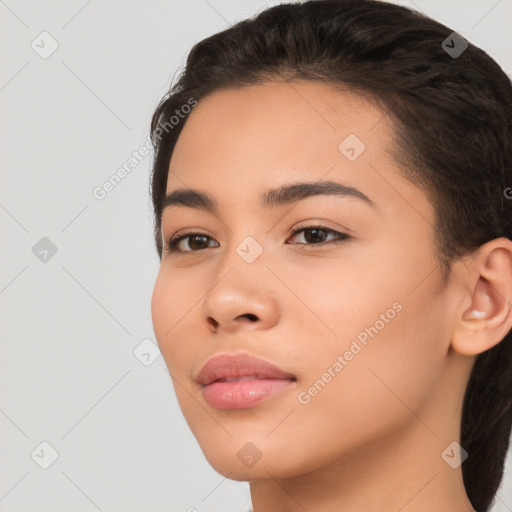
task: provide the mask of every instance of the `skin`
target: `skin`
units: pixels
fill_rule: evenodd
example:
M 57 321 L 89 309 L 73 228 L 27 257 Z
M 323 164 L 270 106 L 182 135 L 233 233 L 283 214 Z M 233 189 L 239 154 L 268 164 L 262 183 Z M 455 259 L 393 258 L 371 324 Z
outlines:
M 512 242 L 503 238 L 493 240 L 454 265 L 448 280 L 443 281 L 433 242 L 434 208 L 423 191 L 407 181 L 388 151 L 392 144 L 392 124 L 381 109 L 357 94 L 336 91 L 326 84 L 303 81 L 291 83 L 276 82 L 215 92 L 200 101 L 188 118 L 176 145 L 170 165 L 167 193 L 179 188 L 194 188 L 210 194 L 219 202 L 219 215 L 181 206 L 171 206 L 162 215 L 164 240 L 191 228 L 212 237 L 201 245 L 181 241 L 182 253 L 164 252 L 153 292 L 152 313 L 155 335 L 171 375 L 180 407 L 212 468 L 231 479 L 250 482 L 254 511 L 428 512 L 434 510 L 473 511 L 463 486 L 461 466 L 453 468 L 440 456 L 459 436 L 463 394 L 475 357 L 501 341 L 512 325 L 509 302 Z M 219 410 L 205 402 L 195 376 L 211 356 L 226 353 L 246 353 L 260 357 L 298 376 L 290 389 L 248 410 Z M 293 182 L 331 180 L 358 188 L 375 203 L 376 209 L 353 197 L 314 196 L 290 205 L 264 209 L 258 196 L 268 189 Z M 297 393 L 307 391 L 366 328 L 371 326 L 397 302 L 402 308 L 307 405 L 299 402 Z M 324 233 L 323 245 L 303 231 L 291 237 L 290 233 L 299 223 L 333 229 L 351 236 L 343 244 L 331 243 L 337 236 Z M 367 146 L 357 159 L 350 162 L 337 147 L 352 132 Z M 249 265 L 235 249 L 249 235 L 264 249 L 260 256 Z M 263 456 L 250 468 L 240 461 L 236 453 L 250 441 Z

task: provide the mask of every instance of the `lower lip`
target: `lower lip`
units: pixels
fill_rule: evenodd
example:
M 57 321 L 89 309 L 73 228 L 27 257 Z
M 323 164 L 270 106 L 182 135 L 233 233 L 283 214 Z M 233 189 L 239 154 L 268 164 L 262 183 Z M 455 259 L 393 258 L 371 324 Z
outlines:
M 250 380 L 227 382 L 221 382 L 217 381 L 208 385 L 203 388 L 203 395 L 206 401 L 212 406 L 219 409 L 244 409 L 252 407 L 265 400 L 289 388 L 295 382 L 288 379 L 256 379 Z

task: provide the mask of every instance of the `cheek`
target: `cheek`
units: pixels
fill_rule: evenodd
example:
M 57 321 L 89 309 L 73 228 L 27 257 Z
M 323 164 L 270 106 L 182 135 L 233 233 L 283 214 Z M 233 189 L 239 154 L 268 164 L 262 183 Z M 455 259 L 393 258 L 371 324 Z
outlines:
M 421 328 L 428 324 L 427 319 L 418 322 L 419 304 L 404 301 L 403 309 L 373 337 L 369 334 L 366 345 L 359 342 L 356 337 L 347 336 L 334 344 L 324 345 L 321 355 L 316 351 L 310 352 L 308 377 L 300 389 L 303 393 L 301 402 L 296 398 L 294 421 L 301 426 L 300 430 L 290 431 L 280 440 L 278 435 L 273 441 L 276 445 L 290 443 L 309 445 L 308 452 L 300 455 L 297 464 L 322 465 L 352 451 L 371 446 L 373 442 L 379 443 L 388 436 L 394 436 L 402 429 L 421 426 L 417 418 L 424 418 L 422 411 L 441 376 L 442 362 L 439 351 L 432 350 L 432 339 L 436 331 Z M 338 356 L 342 356 L 344 361 L 342 369 L 334 364 L 339 361 Z M 429 440 L 431 433 L 425 428 L 425 434 Z M 351 361 L 347 357 L 347 350 L 351 355 Z M 355 339 L 359 346 L 352 344 Z
M 439 279 L 436 273 L 424 280 L 420 268 L 426 276 L 432 268 L 428 257 L 423 261 L 413 254 L 406 255 L 402 253 L 380 257 L 380 265 L 362 264 L 359 268 L 347 259 L 341 269 L 338 262 L 324 262 L 323 269 L 316 272 L 314 282 L 308 278 L 297 285 L 296 292 L 312 311 L 301 314 L 301 332 L 316 332 L 316 338 L 300 336 L 294 352 L 302 354 L 305 379 L 299 390 L 304 393 L 297 409 L 306 431 L 321 431 L 342 450 L 347 448 L 346 442 L 355 443 L 377 437 L 402 425 L 418 420 L 411 411 L 419 412 L 441 379 L 448 331 L 442 320 L 445 314 L 443 298 L 439 292 Z M 332 443 L 318 438 L 314 442 L 318 451 L 328 458 Z M 382 272 L 382 268 L 401 269 L 395 273 Z
M 151 313 L 154 332 L 161 352 L 169 370 L 173 375 L 177 372 L 182 371 L 185 366 L 187 350 L 187 338 L 183 332 L 183 327 L 187 322 L 187 315 L 193 314 L 194 307 L 200 296 L 198 291 L 194 292 L 194 287 L 170 275 L 168 271 L 162 265 L 157 276 L 153 290 L 151 302 Z
M 160 268 L 154 286 L 151 301 L 151 311 L 153 327 L 157 340 L 161 348 L 165 336 L 165 332 L 173 325 L 172 316 L 175 310 L 171 294 L 168 292 L 170 291 L 163 276 L 162 268 Z

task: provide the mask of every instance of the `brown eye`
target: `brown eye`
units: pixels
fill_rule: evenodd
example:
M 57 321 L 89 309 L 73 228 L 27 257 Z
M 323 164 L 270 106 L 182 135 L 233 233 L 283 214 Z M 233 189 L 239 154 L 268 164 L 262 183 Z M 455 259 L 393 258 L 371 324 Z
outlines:
M 292 232 L 292 239 L 300 233 L 303 233 L 304 242 L 299 242 L 300 245 L 328 245 L 331 243 L 338 243 L 343 242 L 351 237 L 343 233 L 321 226 L 301 226 Z M 326 241 L 326 238 L 330 235 L 334 235 L 334 239 Z
M 212 238 L 202 233 L 186 233 L 173 238 L 166 244 L 166 249 L 170 252 L 196 252 L 203 249 L 208 248 L 207 240 L 213 240 Z M 184 247 L 188 244 L 188 248 Z

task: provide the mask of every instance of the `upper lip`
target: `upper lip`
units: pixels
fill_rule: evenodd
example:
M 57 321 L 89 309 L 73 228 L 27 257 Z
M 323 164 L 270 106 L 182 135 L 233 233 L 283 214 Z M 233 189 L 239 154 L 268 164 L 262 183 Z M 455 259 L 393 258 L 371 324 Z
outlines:
M 197 377 L 197 381 L 205 386 L 215 381 L 224 379 L 241 377 L 254 376 L 258 379 L 263 379 L 270 378 L 295 380 L 296 376 L 286 371 L 267 361 L 247 354 L 222 354 L 210 358 L 200 371 Z

